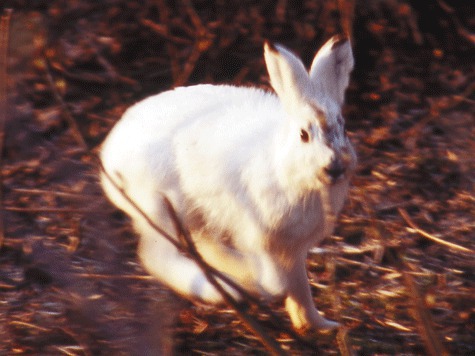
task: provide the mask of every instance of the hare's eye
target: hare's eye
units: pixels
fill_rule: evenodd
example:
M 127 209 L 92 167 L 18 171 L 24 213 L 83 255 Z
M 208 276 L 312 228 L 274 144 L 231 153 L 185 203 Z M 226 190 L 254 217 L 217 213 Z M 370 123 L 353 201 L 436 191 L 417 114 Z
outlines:
M 309 138 L 309 134 L 306 130 L 302 129 L 301 129 L 300 133 L 300 137 L 302 141 L 302 142 L 306 143 L 308 142 L 310 137 Z

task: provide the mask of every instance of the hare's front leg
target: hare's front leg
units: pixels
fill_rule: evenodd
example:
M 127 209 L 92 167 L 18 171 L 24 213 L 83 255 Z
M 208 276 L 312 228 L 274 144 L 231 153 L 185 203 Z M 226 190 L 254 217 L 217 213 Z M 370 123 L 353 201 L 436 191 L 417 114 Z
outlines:
M 327 330 L 336 328 L 340 326 L 339 323 L 328 320 L 321 316 L 315 306 L 312 298 L 311 291 L 307 276 L 305 262 L 303 261 L 294 266 L 289 279 L 288 291 L 285 302 L 286 309 L 289 314 L 292 323 L 295 329 L 304 333 L 310 329 Z

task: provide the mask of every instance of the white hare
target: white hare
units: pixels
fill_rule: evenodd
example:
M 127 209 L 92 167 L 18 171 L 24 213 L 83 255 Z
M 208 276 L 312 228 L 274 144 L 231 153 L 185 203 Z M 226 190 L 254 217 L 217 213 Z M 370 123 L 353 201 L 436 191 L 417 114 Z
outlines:
M 198 250 L 207 262 L 253 294 L 269 297 L 284 297 L 286 307 L 294 327 L 299 330 L 336 328 L 338 323 L 324 319 L 315 308 L 306 272 L 306 257 L 309 249 L 333 232 L 335 217 L 341 209 L 347 195 L 349 178 L 356 164 L 356 157 L 345 131 L 341 108 L 354 61 L 349 39 L 335 36 L 318 51 L 308 72 L 299 58 L 282 46 L 265 43 L 264 54 L 271 84 L 276 94 L 255 88 L 220 85 L 200 85 L 177 88 L 146 99 L 128 109 L 106 139 L 101 154 L 104 170 L 153 221 L 174 237 L 178 233 L 161 196 L 167 196 L 181 220 L 189 230 Z M 222 298 L 194 262 L 178 252 L 175 247 L 158 233 L 103 174 L 102 184 L 109 199 L 130 216 L 140 237 L 138 254 L 145 267 L 151 274 L 183 296 L 212 303 L 222 302 Z

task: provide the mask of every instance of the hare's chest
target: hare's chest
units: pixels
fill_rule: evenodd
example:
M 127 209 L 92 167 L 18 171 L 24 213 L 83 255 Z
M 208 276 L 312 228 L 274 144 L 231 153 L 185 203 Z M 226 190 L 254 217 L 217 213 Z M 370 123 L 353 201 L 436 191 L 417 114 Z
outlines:
M 313 245 L 319 243 L 333 232 L 337 216 L 342 208 L 347 194 L 348 182 L 340 182 L 342 183 L 329 188 L 325 192 L 321 191 L 314 193 L 303 198 L 283 216 L 275 232 L 274 238 L 277 244 L 283 244 L 283 246 L 307 249 Z
M 300 205 L 295 207 L 284 216 L 274 234 L 274 239 L 276 244 L 283 244 L 284 248 L 288 248 L 293 249 L 298 247 L 307 248 L 316 243 L 324 229 L 325 218 L 320 199 L 319 200 L 307 201 L 305 205 Z

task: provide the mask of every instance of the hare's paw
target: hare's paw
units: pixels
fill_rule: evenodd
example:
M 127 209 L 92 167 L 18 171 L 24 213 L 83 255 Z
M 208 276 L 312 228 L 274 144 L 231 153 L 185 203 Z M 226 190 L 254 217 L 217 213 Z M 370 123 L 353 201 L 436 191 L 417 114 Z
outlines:
M 319 329 L 309 328 L 311 329 L 304 329 L 296 330 L 300 338 L 310 343 L 321 342 L 327 343 L 326 342 L 330 343 L 334 342 L 335 338 L 340 332 L 341 328 L 337 328 L 321 330 Z
M 322 317 L 317 324 L 317 325 L 313 326 L 319 331 L 323 331 L 322 332 L 333 330 L 338 328 L 342 325 L 340 323 L 326 319 Z
M 305 305 L 296 303 L 294 299 L 290 298 L 287 298 L 286 303 L 286 308 L 289 313 L 290 318 L 295 329 L 298 333 L 304 336 L 308 334 L 311 335 L 317 332 L 320 333 L 327 333 L 340 327 L 341 325 L 337 322 L 329 320 L 323 317 L 314 306 L 309 304 L 305 306 Z
M 333 338 L 339 329 L 342 325 L 337 322 L 332 321 L 326 319 L 322 317 L 318 324 L 308 324 L 295 330 L 300 336 L 300 337 L 308 341 L 321 340 L 322 337 L 326 337 Z

